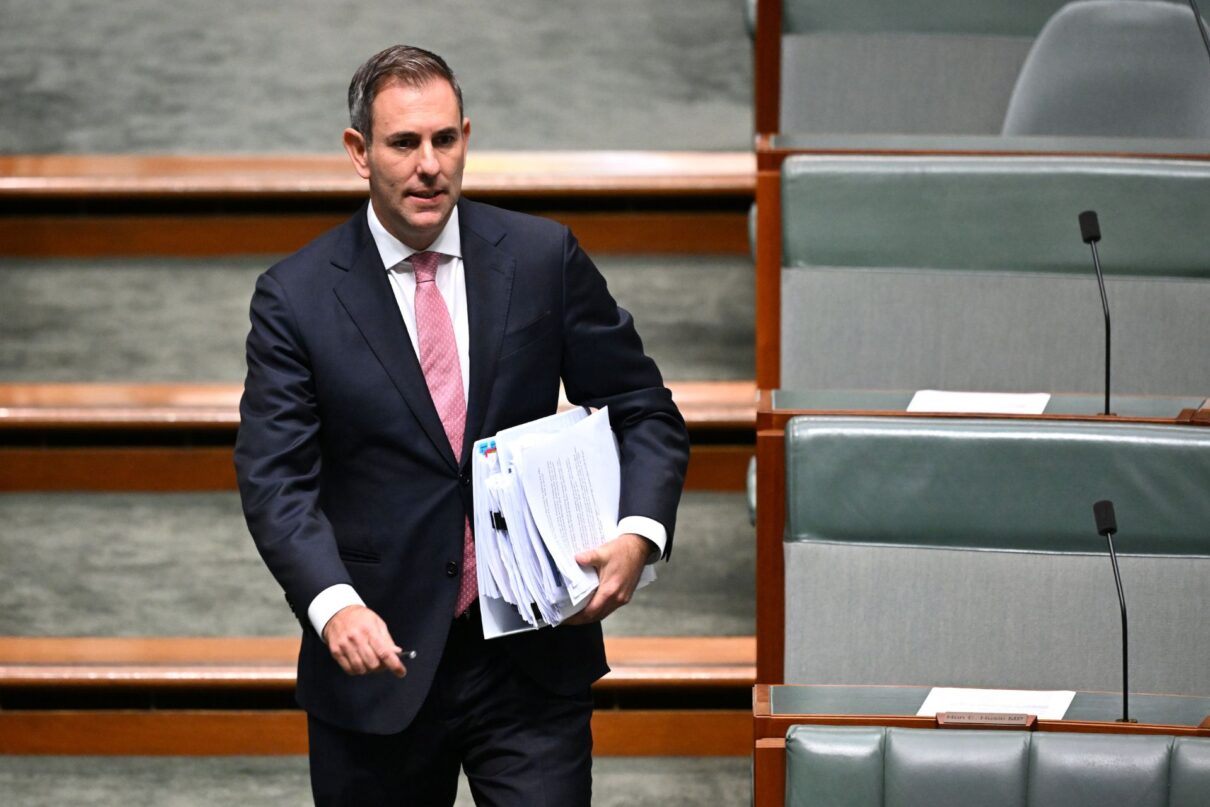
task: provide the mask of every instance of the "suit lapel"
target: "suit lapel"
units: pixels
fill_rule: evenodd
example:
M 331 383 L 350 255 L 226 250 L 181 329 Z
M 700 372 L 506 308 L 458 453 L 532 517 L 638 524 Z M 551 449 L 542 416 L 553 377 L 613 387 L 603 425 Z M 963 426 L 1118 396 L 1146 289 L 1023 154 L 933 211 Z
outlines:
M 449 442 L 430 395 L 418 360 L 402 318 L 384 266 L 368 230 L 363 213 L 355 222 L 360 221 L 361 237 L 353 239 L 352 256 L 347 275 L 335 288 L 335 293 L 438 452 L 453 469 L 457 467 Z
M 516 259 L 496 247 L 505 234 L 480 215 L 473 203 L 462 203 L 459 208 L 463 260 L 466 280 L 470 350 L 470 377 L 466 426 L 461 461 L 468 462 L 476 438 L 482 432 L 497 368 L 499 352 L 508 316 Z

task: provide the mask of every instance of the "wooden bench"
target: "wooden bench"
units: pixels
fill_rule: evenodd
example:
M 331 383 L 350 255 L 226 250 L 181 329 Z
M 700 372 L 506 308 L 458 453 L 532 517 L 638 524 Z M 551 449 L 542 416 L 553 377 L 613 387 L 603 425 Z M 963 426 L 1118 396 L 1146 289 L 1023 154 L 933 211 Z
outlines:
M 47 754 L 293 754 L 305 752 L 305 719 L 298 710 L 275 708 L 230 709 L 162 708 L 155 698 L 185 692 L 219 695 L 235 693 L 277 693 L 288 696 L 294 689 L 297 637 L 132 637 L 74 638 L 4 637 L 0 639 L 0 707 L 0 753 Z M 612 671 L 595 686 L 599 704 L 594 716 L 595 753 L 607 755 L 747 755 L 751 749 L 751 714 L 730 701 L 746 701 L 755 680 L 755 637 L 609 637 L 605 640 Z M 148 699 L 146 708 L 56 708 L 55 696 L 89 694 L 145 695 Z M 39 708 L 11 708 L 2 702 L 32 693 L 39 694 Z M 650 703 L 675 694 L 680 705 L 651 707 Z M 643 695 L 637 708 L 628 705 L 628 695 Z M 718 694 L 732 696 L 718 707 Z
M 11 256 L 66 257 L 133 255 L 203 256 L 289 252 L 344 220 L 367 197 L 367 184 L 353 172 L 344 154 L 170 156 L 110 155 L 0 155 L 0 254 Z M 470 152 L 463 187 L 469 197 L 556 218 L 571 226 L 590 253 L 748 254 L 747 212 L 755 191 L 755 157 L 746 152 L 587 151 Z
M 0 383 L 0 491 L 68 490 L 202 490 L 235 489 L 231 450 L 239 422 L 238 405 L 242 387 L 237 384 L 70 384 Z M 747 462 L 753 451 L 757 392 L 751 381 L 670 383 L 670 388 L 688 423 L 693 444 L 688 486 L 697 490 L 742 490 Z

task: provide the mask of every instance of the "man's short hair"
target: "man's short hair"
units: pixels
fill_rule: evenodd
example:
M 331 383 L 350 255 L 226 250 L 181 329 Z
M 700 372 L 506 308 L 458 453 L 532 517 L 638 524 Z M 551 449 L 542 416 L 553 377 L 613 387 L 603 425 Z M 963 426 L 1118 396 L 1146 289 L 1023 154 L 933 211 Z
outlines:
M 381 85 L 387 81 L 398 82 L 411 87 L 419 87 L 438 79 L 448 82 L 457 97 L 460 124 L 463 117 L 463 100 L 460 86 L 452 70 L 440 56 L 418 47 L 403 45 L 396 45 L 385 49 L 371 57 L 355 71 L 348 90 L 348 103 L 351 128 L 359 132 L 368 143 L 371 139 L 372 121 L 372 104 Z

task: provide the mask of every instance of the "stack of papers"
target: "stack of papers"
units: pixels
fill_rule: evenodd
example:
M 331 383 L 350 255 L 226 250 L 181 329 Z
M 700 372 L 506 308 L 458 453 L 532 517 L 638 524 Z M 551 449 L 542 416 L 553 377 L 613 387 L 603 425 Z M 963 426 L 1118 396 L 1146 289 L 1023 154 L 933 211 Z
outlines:
M 598 584 L 596 569 L 577 565 L 574 556 L 615 538 L 620 487 L 620 469 L 617 445 L 604 408 L 592 414 L 580 407 L 506 430 L 475 443 L 472 464 L 475 522 L 476 563 L 484 636 L 489 638 L 556 625 L 586 606 Z M 647 565 L 640 580 L 640 587 L 655 579 L 654 570 Z

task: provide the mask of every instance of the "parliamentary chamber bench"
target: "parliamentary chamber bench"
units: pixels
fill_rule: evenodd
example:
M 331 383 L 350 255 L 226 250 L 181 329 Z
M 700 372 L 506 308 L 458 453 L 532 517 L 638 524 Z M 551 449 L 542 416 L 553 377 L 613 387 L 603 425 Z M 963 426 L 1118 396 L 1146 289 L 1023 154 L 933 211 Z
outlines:
M 986 807 L 1198 807 L 1206 804 L 1210 788 L 1210 738 L 1073 733 L 906 729 L 893 727 L 844 727 L 801 725 L 789 730 L 786 741 L 786 790 L 783 807 L 903 807 L 926 804 L 935 807 L 976 804 Z
M 293 706 L 297 637 L 97 636 L 0 636 L 0 754 L 291 754 L 305 751 L 305 718 Z M 26 258 L 199 258 L 286 253 L 346 218 L 365 199 L 365 183 L 352 174 L 344 156 L 294 155 L 9 155 L 0 157 L 0 254 Z M 199 381 L 176 383 L 40 383 L 13 381 L 0 384 L 0 491 L 96 493 L 234 491 L 231 451 L 238 425 L 239 384 Z M 735 255 L 749 252 L 746 214 L 754 191 L 754 157 L 748 152 L 476 152 L 469 158 L 465 186 L 468 196 L 556 218 L 574 228 L 587 250 L 610 255 Z M 612 637 L 606 641 L 613 671 L 596 686 L 598 754 L 745 755 L 750 733 L 745 701 L 754 680 L 755 638 L 748 636 Z M 687 380 L 670 385 L 692 432 L 694 462 L 687 485 L 695 490 L 739 491 L 754 441 L 756 389 L 752 381 Z
M 763 473 L 758 512 L 758 663 L 753 712 L 756 805 L 947 804 L 1201 804 L 1210 770 L 1210 738 L 1210 720 L 1210 628 L 1204 616 L 1210 601 L 1210 417 L 1194 422 L 1193 399 L 1126 398 L 1115 418 L 1066 413 L 1089 404 L 1088 398 L 1056 396 L 1047 415 L 1032 417 L 919 416 L 892 411 L 893 401 L 881 396 L 882 413 L 826 413 L 822 406 L 839 404 L 840 396 L 780 393 L 761 406 L 758 441 Z M 933 686 L 1076 691 L 1063 718 L 1038 720 L 1030 731 L 948 731 L 917 711 Z M 1120 530 L 1115 539 L 1130 619 L 1130 714 L 1138 723 L 1123 723 L 1121 618 L 1106 540 L 1098 535 L 1091 505 L 1102 498 L 1114 501 Z M 1091 794 L 1087 802 L 1053 801 L 1066 787 Z

